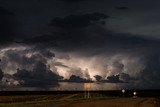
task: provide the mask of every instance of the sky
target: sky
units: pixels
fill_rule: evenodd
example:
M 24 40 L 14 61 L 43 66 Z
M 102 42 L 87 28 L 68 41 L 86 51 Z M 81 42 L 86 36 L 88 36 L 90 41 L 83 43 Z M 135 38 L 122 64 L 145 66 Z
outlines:
M 26 86 L 35 87 L 44 87 L 51 84 L 54 87 L 58 87 L 60 82 L 75 83 L 95 82 L 106 83 L 116 84 L 119 89 L 123 88 L 144 89 L 160 89 L 159 76 L 160 78 L 160 22 L 159 18 L 160 4 L 160 0 L 106 0 L 32 0 L 0 0 L 0 50 L 1 68 L 0 73 L 1 85 L 9 87 L 12 86 L 18 86 L 22 87 Z M 125 84 L 120 85 L 117 83 L 124 83 Z

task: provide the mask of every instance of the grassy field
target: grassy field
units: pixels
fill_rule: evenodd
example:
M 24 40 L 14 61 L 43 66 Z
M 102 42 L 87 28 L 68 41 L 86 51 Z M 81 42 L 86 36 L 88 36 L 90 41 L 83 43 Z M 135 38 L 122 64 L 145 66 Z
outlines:
M 155 98 L 134 98 L 130 97 L 126 98 L 118 97 L 108 97 L 101 94 L 92 93 L 91 96 L 91 98 L 87 99 L 84 98 L 84 94 L 82 93 L 78 93 L 76 94 L 65 94 L 47 95 L 24 95 L 0 96 L 0 107 L 160 107 L 159 104 L 159 99 Z

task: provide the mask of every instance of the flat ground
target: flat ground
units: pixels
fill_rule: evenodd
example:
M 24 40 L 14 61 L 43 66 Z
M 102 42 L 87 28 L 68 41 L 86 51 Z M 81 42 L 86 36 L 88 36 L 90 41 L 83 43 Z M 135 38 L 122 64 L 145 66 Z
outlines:
M 135 98 L 137 99 L 129 98 L 117 98 L 111 99 L 107 98 L 109 99 L 99 100 L 97 101 L 83 102 L 72 104 L 66 104 L 62 106 L 59 107 L 160 107 L 156 99 L 152 98 Z
M 155 98 L 144 98 L 140 97 L 134 98 L 130 97 L 126 98 L 116 97 L 109 97 L 98 94 L 93 94 L 92 93 L 91 98 L 87 99 L 84 98 L 84 94 L 80 93 L 78 94 L 66 94 L 48 95 L 34 95 L 8 96 L 0 96 L 0 107 L 160 107 L 159 99 Z

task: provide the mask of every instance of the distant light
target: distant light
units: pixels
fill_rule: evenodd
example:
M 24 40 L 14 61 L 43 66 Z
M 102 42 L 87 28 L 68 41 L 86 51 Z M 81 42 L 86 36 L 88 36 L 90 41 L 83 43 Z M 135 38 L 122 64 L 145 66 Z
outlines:
M 125 90 L 123 88 L 122 93 L 125 93 Z
M 91 88 L 91 84 L 89 83 L 84 83 L 84 89 L 89 90 Z
M 134 96 L 138 95 L 137 94 L 137 92 L 133 92 Z
M 125 90 L 123 89 L 122 88 L 123 98 L 124 96 Z
M 84 83 L 84 98 L 90 98 L 91 97 L 89 91 L 89 90 L 91 87 L 91 83 Z

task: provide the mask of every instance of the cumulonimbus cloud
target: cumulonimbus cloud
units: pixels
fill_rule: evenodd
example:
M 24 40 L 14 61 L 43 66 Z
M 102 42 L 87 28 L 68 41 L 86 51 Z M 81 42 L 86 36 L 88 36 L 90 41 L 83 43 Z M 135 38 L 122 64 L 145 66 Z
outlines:
M 102 77 L 102 80 L 115 81 L 115 80 L 120 81 L 131 82 L 138 85 L 137 87 L 141 87 L 141 84 L 148 84 L 144 87 L 150 87 L 151 85 L 157 88 L 160 86 L 157 82 L 159 79 L 160 74 L 159 71 L 159 52 L 160 41 L 155 39 L 143 38 L 136 35 L 117 33 L 110 31 L 106 28 L 107 23 L 102 22 L 108 19 L 106 15 L 98 13 L 89 14 L 79 15 L 70 15 L 66 17 L 62 18 L 58 17 L 53 19 L 50 24 L 53 29 L 56 29 L 56 31 L 49 33 L 51 34 L 34 37 L 29 37 L 26 41 L 26 39 L 19 44 L 23 47 L 16 46 L 16 47 L 11 46 L 3 48 L 1 50 L 2 68 L 3 72 L 7 73 L 12 72 L 16 73 L 17 68 L 20 68 L 19 72 L 24 72 L 22 69 L 29 71 L 33 71 L 34 66 L 38 61 L 42 62 L 46 66 L 50 65 L 51 71 L 62 76 L 66 79 L 68 79 L 72 76 L 72 81 L 74 80 L 72 74 L 74 77 L 81 79 L 89 79 L 90 78 L 94 80 L 94 76 L 98 75 Z M 29 79 L 22 78 L 21 79 L 28 81 Z M 116 75 L 120 75 L 117 78 Z M 61 54 L 65 54 L 64 56 Z

